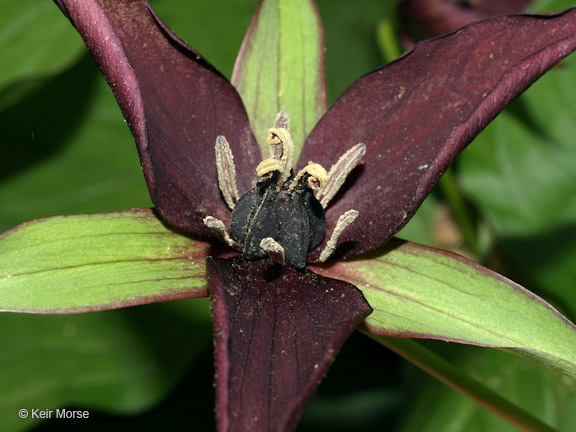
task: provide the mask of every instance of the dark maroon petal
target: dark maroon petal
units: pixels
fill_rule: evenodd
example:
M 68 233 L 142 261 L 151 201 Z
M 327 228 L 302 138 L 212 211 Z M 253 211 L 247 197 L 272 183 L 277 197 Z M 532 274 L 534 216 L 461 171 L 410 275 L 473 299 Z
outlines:
M 161 216 L 169 224 L 190 233 L 204 236 L 209 234 L 202 221 L 207 214 L 228 222 L 231 217 L 218 189 L 214 149 L 217 135 L 224 135 L 229 142 L 235 157 L 240 193 L 250 189 L 255 167 L 260 160 L 260 152 L 250 129 L 249 122 L 240 98 L 231 84 L 212 66 L 195 51 L 178 39 L 154 16 L 145 0 L 55 0 L 59 6 L 73 23 L 85 41 L 113 90 L 136 140 L 143 168 L 153 200 Z
M 539 16 L 504 16 L 473 24 L 453 34 L 423 42 L 400 59 L 365 76 L 352 85 L 320 121 L 307 140 L 300 163 L 312 160 L 329 167 L 337 156 L 359 142 L 367 143 L 363 165 L 353 172 L 347 186 L 327 210 L 327 233 L 332 230 L 339 215 L 352 208 L 359 210 L 359 217 L 343 234 L 340 243 L 349 242 L 338 250 L 340 255 L 351 256 L 373 248 L 385 242 L 406 224 L 450 163 L 475 136 L 512 100 L 547 70 L 576 48 L 576 9 L 559 13 Z
M 308 271 L 299 272 L 289 267 L 273 266 L 265 261 L 248 262 L 241 258 L 225 259 L 209 259 L 208 266 L 215 339 L 218 431 L 286 431 L 293 430 L 304 407 L 347 337 L 372 310 L 359 290 L 349 283 L 323 277 Z

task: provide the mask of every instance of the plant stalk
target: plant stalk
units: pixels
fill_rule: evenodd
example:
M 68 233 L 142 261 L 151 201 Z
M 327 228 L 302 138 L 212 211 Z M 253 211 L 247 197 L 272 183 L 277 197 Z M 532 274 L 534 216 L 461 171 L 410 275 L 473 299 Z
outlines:
M 447 202 L 449 208 L 458 225 L 462 231 L 465 243 L 469 250 L 474 254 L 478 254 L 478 248 L 475 224 L 467 206 L 461 194 L 454 175 L 452 167 L 449 167 L 439 180 L 438 185 Z
M 384 346 L 390 349 L 431 375 L 464 395 L 519 429 L 526 432 L 557 432 L 557 430 L 551 427 L 513 403 L 505 399 L 458 369 L 436 354 L 415 341 L 407 338 L 391 338 L 365 333 L 369 337 Z

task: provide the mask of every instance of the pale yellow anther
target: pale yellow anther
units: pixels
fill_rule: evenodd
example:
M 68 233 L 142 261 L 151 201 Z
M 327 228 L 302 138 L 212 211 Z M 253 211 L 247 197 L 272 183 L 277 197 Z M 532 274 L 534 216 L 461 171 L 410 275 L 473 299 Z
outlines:
M 267 253 L 271 261 L 277 264 L 284 265 L 285 263 L 285 255 L 284 248 L 271 237 L 263 238 L 260 243 L 260 247 Z
M 347 177 L 350 173 L 357 165 L 366 152 L 366 147 L 364 143 L 359 143 L 351 148 L 339 158 L 339 159 L 331 168 L 329 172 L 326 187 L 319 192 L 316 197 L 324 209 L 328 204 L 337 193 L 344 183 Z
M 268 178 L 272 176 L 276 172 L 281 172 L 283 167 L 278 159 L 270 158 L 264 160 L 257 166 L 256 170 L 258 177 L 263 178 Z
M 224 223 L 218 219 L 211 216 L 208 216 L 203 219 L 203 223 L 211 230 L 213 234 L 229 246 L 233 248 L 238 248 L 239 246 L 230 236 L 226 230 Z
M 309 187 L 315 190 L 321 189 L 325 184 L 328 178 L 328 174 L 324 168 L 320 165 L 316 163 L 310 163 L 298 173 L 294 178 L 288 190 L 288 193 L 291 193 L 295 188 L 300 180 L 304 175 L 308 175 L 308 183 Z
M 236 174 L 233 155 L 229 144 L 224 136 L 218 136 L 216 140 L 215 149 L 215 153 L 217 170 L 219 187 L 221 191 L 226 203 L 231 210 L 235 209 L 235 205 L 239 198 L 236 180 Z
M 267 143 L 271 146 L 270 153 L 270 158 L 279 160 L 282 167 L 278 181 L 278 187 L 279 189 L 282 185 L 290 176 L 294 160 L 294 143 L 288 130 L 284 128 L 272 128 L 268 130 Z
M 345 229 L 351 224 L 355 221 L 359 214 L 357 210 L 352 209 L 347 211 L 339 217 L 335 228 L 331 236 L 324 249 L 321 253 L 318 259 L 319 262 L 325 262 L 334 252 L 336 250 L 337 244 Z

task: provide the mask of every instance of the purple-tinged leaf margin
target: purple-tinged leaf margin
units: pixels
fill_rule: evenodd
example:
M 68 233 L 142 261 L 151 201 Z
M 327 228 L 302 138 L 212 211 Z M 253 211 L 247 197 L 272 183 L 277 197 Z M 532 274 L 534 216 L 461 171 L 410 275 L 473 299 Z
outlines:
M 528 358 L 533 359 L 576 379 L 576 326 L 545 301 L 516 283 L 468 259 L 453 253 L 395 239 L 383 247 L 362 256 L 321 266 L 311 266 L 310 270 L 327 277 L 336 278 L 353 284 L 362 290 L 374 311 L 366 320 L 364 328 L 374 334 L 389 336 L 427 338 L 506 349 Z
M 242 258 L 223 259 L 209 258 L 207 264 L 215 336 L 217 421 L 219 431 L 261 430 L 288 431 L 293 430 L 302 411 L 342 345 L 349 335 L 372 310 L 358 289 L 346 282 L 326 278 L 308 271 L 299 272 L 289 267 L 276 266 L 264 261 L 247 262 Z
M 185 237 L 166 227 L 151 209 L 137 209 L 124 211 L 95 214 L 47 217 L 26 222 L 0 235 L 0 311 L 61 314 L 106 310 L 151 303 L 207 296 L 205 258 L 212 249 L 210 244 Z
M 550 68 L 576 49 L 576 9 L 550 14 L 514 16 L 504 16 L 472 24 L 452 34 L 422 42 L 401 58 L 361 78 L 348 89 L 320 121 L 307 140 L 299 164 L 312 160 L 328 167 L 335 163 L 335 158 L 360 141 L 366 143 L 366 155 L 341 192 L 327 209 L 327 232 L 333 230 L 338 216 L 352 208 L 359 211 L 359 217 L 343 234 L 337 256 L 354 256 L 384 243 L 406 224 L 448 166 L 465 147 L 507 104 Z

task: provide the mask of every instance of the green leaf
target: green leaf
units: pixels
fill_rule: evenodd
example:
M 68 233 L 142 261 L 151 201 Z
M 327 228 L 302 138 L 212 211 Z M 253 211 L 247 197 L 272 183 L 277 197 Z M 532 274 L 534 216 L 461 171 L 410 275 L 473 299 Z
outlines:
M 576 2 L 573 0 L 534 0 L 530 5 L 527 10 L 530 13 L 535 13 L 552 12 L 564 9 L 567 9 L 576 6 Z
M 0 70 L 0 89 L 11 83 L 33 77 L 43 76 L 57 72 L 70 65 L 84 51 L 83 44 L 70 24 L 62 19 L 60 10 L 51 2 L 39 2 L 35 0 L 21 0 L 16 2 L 9 0 L 0 0 L 0 48 L 0 62 L 3 66 Z
M 378 24 L 382 19 L 386 19 L 389 8 L 388 4 L 393 2 L 383 2 L 379 0 L 363 0 L 359 8 L 358 3 L 346 0 L 316 0 L 325 29 L 326 59 L 326 81 L 328 105 L 332 104 L 352 83 L 366 73 L 375 69 L 383 64 L 382 54 L 377 45 L 377 30 Z
M 6 203 L 0 207 L 0 232 L 8 229 L 24 221 L 49 215 L 60 214 L 92 213 L 150 206 L 151 202 L 142 173 L 133 139 L 110 90 L 89 56 L 85 55 L 78 63 L 64 73 L 57 75 L 17 104 L 0 113 L 0 157 L 5 163 L 0 174 L 0 202 Z
M 352 260 L 343 261 L 319 270 L 320 274 L 345 280 L 360 287 L 374 311 L 366 320 L 367 329 L 376 334 L 395 336 L 432 338 L 507 349 L 529 358 L 535 359 L 569 376 L 576 378 L 576 327 L 545 302 L 527 290 L 503 277 L 465 258 L 458 255 L 408 242 L 394 241 L 385 248 Z
M 228 78 L 232 75 L 235 59 L 247 29 L 253 16 L 257 0 L 211 0 L 210 2 L 183 0 L 150 0 L 151 7 L 159 16 L 163 22 L 188 44 L 203 55 L 206 59 Z
M 129 211 L 101 214 L 51 217 L 27 222 L 3 234 L 0 238 L 0 310 L 43 313 L 64 313 L 111 309 L 127 306 L 183 298 L 206 297 L 205 262 L 208 244 L 192 240 L 175 233 L 164 226 L 148 208 Z
M 246 107 L 256 137 L 261 144 L 262 153 L 267 156 L 268 150 L 265 140 L 267 129 L 273 126 L 275 115 L 281 110 L 286 110 L 290 117 L 290 129 L 295 145 L 295 157 L 299 155 L 304 140 L 326 109 L 324 76 L 323 31 L 316 7 L 311 0 L 262 0 L 245 38 L 235 66 L 232 81 L 240 93 Z
M 456 367 L 495 392 L 560 431 L 571 431 L 576 429 L 576 382 L 527 360 L 501 351 L 488 349 L 480 350 L 474 347 L 452 344 L 427 343 L 447 356 Z M 399 431 L 440 432 L 481 432 L 485 431 L 518 432 L 517 428 L 491 413 L 468 398 L 430 377 L 411 368 L 408 372 L 412 378 L 406 389 L 407 393 L 413 395 L 400 423 Z
M 73 315 L 35 315 L 6 313 L 0 314 L 1 361 L 0 376 L 0 415 L 3 432 L 28 430 L 41 420 L 31 418 L 23 419 L 18 418 L 18 409 L 56 410 L 71 407 L 89 411 L 91 417 L 82 424 L 88 428 L 105 412 L 132 416 L 158 403 L 166 397 L 190 367 L 193 360 L 210 348 L 212 338 L 209 308 L 207 299 L 195 299 L 110 311 Z M 211 384 L 199 376 L 192 384 L 199 393 L 211 393 Z M 117 419 L 130 426 L 132 417 Z M 55 429 L 62 430 L 62 420 L 56 420 Z

